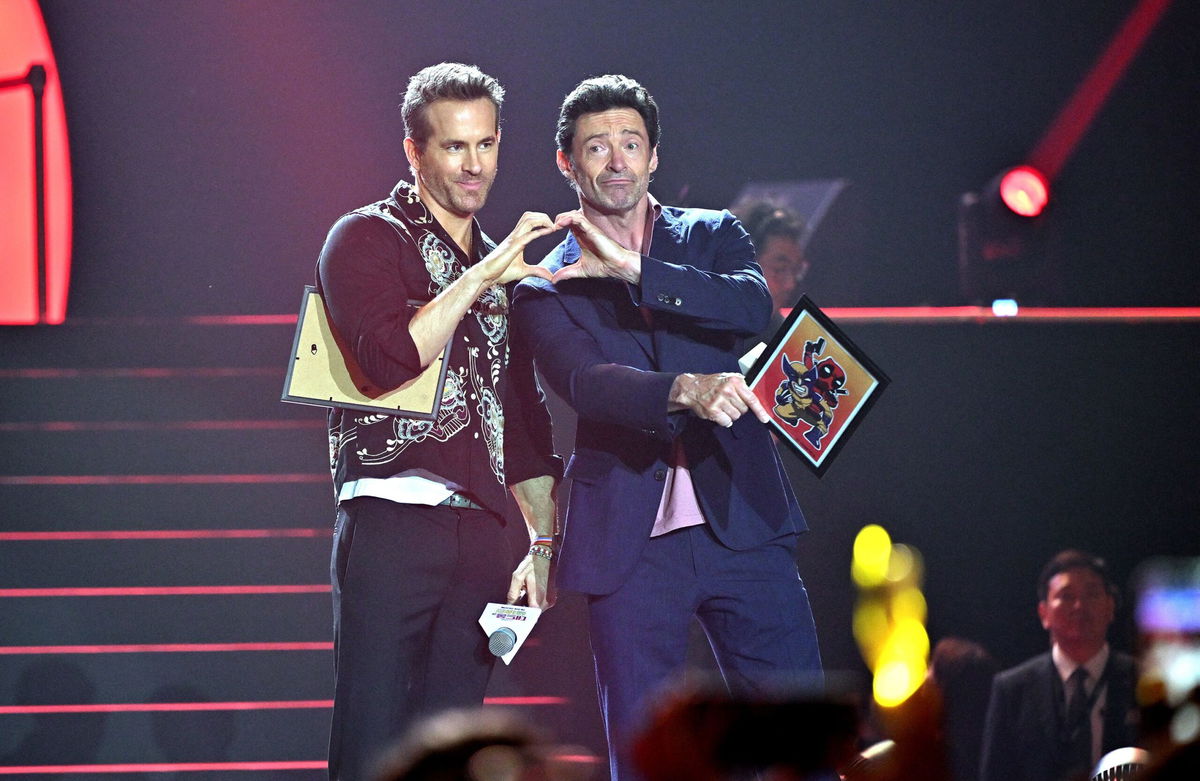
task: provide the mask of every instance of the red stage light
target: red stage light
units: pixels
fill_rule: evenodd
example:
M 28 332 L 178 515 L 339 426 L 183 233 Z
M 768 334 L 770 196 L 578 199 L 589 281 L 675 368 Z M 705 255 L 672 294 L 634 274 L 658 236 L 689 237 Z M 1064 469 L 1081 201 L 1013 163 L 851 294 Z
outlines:
M 58 71 L 37 0 L 11 0 L 0 3 L 0 203 L 0 280 L 0 324 L 60 324 L 65 320 L 71 256 L 72 201 L 67 130 Z M 36 79 L 34 65 L 41 69 Z M 39 142 L 42 154 L 38 162 Z
M 1040 172 L 1030 166 L 1019 166 L 1006 172 L 1001 179 L 999 189 L 1001 199 L 1006 206 L 1016 214 L 1026 217 L 1036 217 L 1042 212 L 1048 202 L 1049 194 L 1047 181 Z

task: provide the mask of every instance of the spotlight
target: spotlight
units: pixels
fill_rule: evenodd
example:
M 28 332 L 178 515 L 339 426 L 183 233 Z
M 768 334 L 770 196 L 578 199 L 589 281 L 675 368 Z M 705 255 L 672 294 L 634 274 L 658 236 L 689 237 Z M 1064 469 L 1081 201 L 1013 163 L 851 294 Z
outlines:
M 1023 165 L 1005 169 L 994 177 L 978 192 L 967 192 L 961 198 L 958 215 L 960 288 L 964 297 L 972 303 L 983 304 L 999 299 L 1013 299 L 1032 304 L 1057 302 L 1059 285 L 1056 255 L 1052 234 L 1049 186 L 1046 177 L 1034 167 Z
M 1041 214 L 1049 199 L 1048 185 L 1043 175 L 1034 168 L 1027 166 L 1019 166 L 1006 171 L 1001 175 L 998 187 L 1001 200 L 1012 212 L 1023 217 L 1033 218 Z

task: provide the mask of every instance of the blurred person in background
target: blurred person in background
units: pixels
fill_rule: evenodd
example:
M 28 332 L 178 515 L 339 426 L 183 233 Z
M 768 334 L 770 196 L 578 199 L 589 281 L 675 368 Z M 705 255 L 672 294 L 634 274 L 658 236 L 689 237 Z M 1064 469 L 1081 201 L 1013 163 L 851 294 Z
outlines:
M 1077 550 L 1066 550 L 1053 557 L 1044 567 L 1038 581 L 1037 615 L 1051 642 L 1051 650 L 995 676 L 984 730 L 981 777 L 984 781 L 1049 781 L 1086 774 L 1102 755 L 1114 749 L 1132 745 L 1137 741 L 1133 658 L 1110 648 L 1106 638 L 1117 605 L 1117 590 L 1102 559 Z
M 741 201 L 730 208 L 750 235 L 756 251 L 756 259 L 761 268 L 772 299 L 772 315 L 770 324 L 760 336 L 761 341 L 767 341 L 784 320 L 779 310 L 793 307 L 801 292 L 801 285 L 811 266 L 804 253 L 801 241 L 806 227 L 803 218 L 791 210 L 763 200 Z
M 556 750 L 546 734 L 512 712 L 495 708 L 450 709 L 417 723 L 408 734 L 385 754 L 375 776 L 376 781 L 582 781 L 589 776 L 589 764 L 562 761 L 562 752 Z
M 941 724 L 946 757 L 951 776 L 956 781 L 975 781 L 979 776 L 981 743 L 992 682 L 999 665 L 980 644 L 958 637 L 945 637 L 938 641 L 933 650 L 927 679 L 940 693 L 942 703 Z

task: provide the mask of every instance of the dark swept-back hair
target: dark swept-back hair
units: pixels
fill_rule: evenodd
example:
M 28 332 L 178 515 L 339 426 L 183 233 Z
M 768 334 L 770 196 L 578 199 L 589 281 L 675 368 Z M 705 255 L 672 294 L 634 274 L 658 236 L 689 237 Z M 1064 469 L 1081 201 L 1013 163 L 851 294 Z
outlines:
M 730 209 L 738 218 L 760 251 L 764 247 L 768 238 L 775 236 L 781 236 L 799 242 L 803 236 L 806 227 L 804 219 L 797 213 L 765 200 L 758 200 L 736 204 Z
M 1057 575 L 1063 572 L 1074 569 L 1086 569 L 1095 573 L 1102 581 L 1106 590 L 1115 600 L 1118 596 L 1118 589 L 1110 576 L 1104 560 L 1092 554 L 1078 550 L 1069 549 L 1056 554 L 1043 568 L 1038 580 L 1038 595 L 1039 601 L 1046 601 L 1048 594 L 1050 581 Z
M 587 79 L 574 88 L 565 98 L 561 106 L 556 131 L 556 144 L 564 154 L 570 155 L 575 132 L 576 121 L 581 115 L 619 108 L 628 108 L 637 111 L 642 118 L 647 129 L 651 149 L 657 147 L 660 134 L 657 104 L 647 90 L 635 80 L 622 75 L 611 74 Z
M 467 101 L 483 98 L 491 100 L 495 108 L 496 130 L 500 128 L 500 113 L 505 91 L 496 79 L 484 73 L 475 66 L 458 63 L 443 62 L 423 69 L 411 77 L 408 83 L 401 109 L 406 136 L 412 138 L 419 148 L 423 150 L 432 132 L 427 113 L 428 107 L 436 101 L 445 99 Z

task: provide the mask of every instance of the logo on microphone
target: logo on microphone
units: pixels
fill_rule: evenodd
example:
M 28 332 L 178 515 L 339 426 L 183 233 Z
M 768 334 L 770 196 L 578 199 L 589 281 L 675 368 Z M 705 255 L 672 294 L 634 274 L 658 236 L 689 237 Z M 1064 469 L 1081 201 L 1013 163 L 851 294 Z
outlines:
M 479 624 L 488 637 L 488 648 L 491 653 L 509 664 L 531 631 L 541 613 L 541 608 L 493 603 L 488 603 L 479 619 Z

